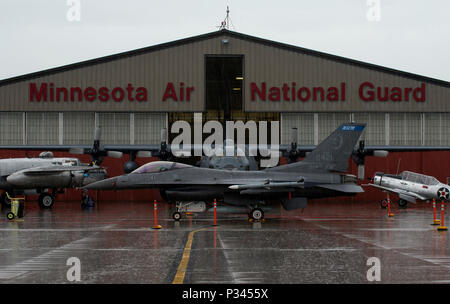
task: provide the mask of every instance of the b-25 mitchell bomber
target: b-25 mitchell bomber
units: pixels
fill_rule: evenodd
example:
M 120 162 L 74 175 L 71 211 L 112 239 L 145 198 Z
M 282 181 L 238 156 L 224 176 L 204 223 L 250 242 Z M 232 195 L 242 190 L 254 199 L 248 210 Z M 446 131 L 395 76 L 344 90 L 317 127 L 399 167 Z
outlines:
M 399 175 L 389 174 L 378 172 L 374 176 L 372 184 L 366 184 L 362 186 L 370 186 L 375 187 L 384 191 L 397 194 L 399 197 L 398 205 L 403 208 L 406 207 L 408 202 L 416 203 L 416 199 L 424 201 L 428 201 L 433 199 L 448 201 L 450 191 L 449 186 L 440 182 L 434 177 L 408 171 L 404 171 Z M 387 206 L 387 200 L 382 200 L 379 204 L 383 207 Z
M 178 210 L 183 202 L 196 201 L 205 201 L 210 202 L 215 199 L 228 205 L 246 207 L 249 211 L 249 217 L 260 221 L 264 216 L 264 212 L 260 207 L 271 204 L 281 204 L 287 210 L 291 210 L 306 207 L 308 199 L 355 195 L 364 191 L 356 182 L 356 176 L 347 174 L 348 161 L 361 134 L 366 124 L 347 123 L 340 126 L 301 161 L 257 171 L 246 171 L 204 168 L 168 161 L 157 161 L 148 163 L 140 167 L 129 174 L 118 176 L 89 184 L 83 189 L 110 190 L 151 188 L 159 188 L 162 197 L 168 202 L 177 202 L 177 210 L 173 215 L 175 220 L 180 219 L 181 215 Z

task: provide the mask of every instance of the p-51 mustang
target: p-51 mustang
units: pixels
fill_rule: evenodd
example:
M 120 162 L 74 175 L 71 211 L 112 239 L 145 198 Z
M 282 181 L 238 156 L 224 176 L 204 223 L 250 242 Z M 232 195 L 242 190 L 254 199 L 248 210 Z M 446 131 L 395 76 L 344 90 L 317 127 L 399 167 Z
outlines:
M 281 203 L 286 210 L 290 210 L 306 207 L 308 199 L 354 195 L 364 191 L 356 182 L 356 176 L 346 174 L 348 167 L 348 161 L 359 138 L 365 126 L 364 124 L 344 123 L 301 161 L 258 171 L 246 171 L 204 168 L 168 161 L 157 161 L 145 164 L 129 174 L 111 178 L 89 184 L 83 189 L 112 190 L 148 188 L 159 188 L 162 197 L 168 202 L 211 201 L 215 199 L 229 205 L 247 207 L 250 211 L 248 216 L 258 221 L 264 217 L 262 206 Z M 182 216 L 178 211 L 181 205 L 177 204 L 177 210 L 174 214 L 174 219 L 177 220 Z
M 39 194 L 38 204 L 42 208 L 50 208 L 53 204 L 57 193 L 63 193 L 65 188 L 76 188 L 84 186 L 92 182 L 104 179 L 106 175 L 106 170 L 98 166 L 90 166 L 81 164 L 80 160 L 76 158 L 54 158 L 52 152 L 42 152 L 39 158 L 26 158 L 0 159 L 0 189 L 6 191 L 0 196 L 2 204 L 9 206 L 10 202 L 5 192 L 9 192 L 11 196 L 18 194 Z
M 408 171 L 404 171 L 399 175 L 388 174 L 377 172 L 374 177 L 372 184 L 366 184 L 362 186 L 370 186 L 375 187 L 384 191 L 397 194 L 399 197 L 398 205 L 403 208 L 406 207 L 408 202 L 416 203 L 416 199 L 424 201 L 428 201 L 434 198 L 438 200 L 448 200 L 450 191 L 448 185 L 441 183 L 434 177 Z M 387 206 L 387 200 L 382 200 L 379 204 L 383 207 Z

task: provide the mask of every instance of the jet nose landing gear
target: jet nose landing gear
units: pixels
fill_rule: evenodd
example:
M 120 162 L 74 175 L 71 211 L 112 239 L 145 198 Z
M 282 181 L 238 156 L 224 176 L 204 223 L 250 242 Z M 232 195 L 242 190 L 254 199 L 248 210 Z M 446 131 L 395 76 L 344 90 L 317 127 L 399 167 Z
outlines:
M 180 221 L 180 220 L 182 216 L 180 212 L 174 212 L 172 216 L 175 221 Z

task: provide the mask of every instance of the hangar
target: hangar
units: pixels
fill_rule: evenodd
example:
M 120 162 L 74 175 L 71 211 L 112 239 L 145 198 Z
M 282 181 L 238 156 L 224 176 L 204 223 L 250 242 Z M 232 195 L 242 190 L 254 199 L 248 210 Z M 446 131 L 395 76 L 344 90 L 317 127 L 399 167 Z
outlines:
M 289 133 L 292 126 L 299 129 L 299 145 L 316 145 L 341 123 L 350 121 L 365 122 L 367 126 L 364 138 L 367 145 L 394 146 L 450 146 L 450 83 L 440 80 L 281 43 L 223 29 L 214 32 L 29 74 L 0 81 L 0 145 L 91 144 L 95 125 L 102 126 L 102 143 L 126 145 L 143 144 L 160 144 L 160 128 L 170 128 L 174 121 L 183 120 L 193 123 L 194 113 L 202 112 L 204 120 L 281 121 L 281 144 L 289 144 Z M 398 167 L 431 174 L 444 181 L 450 174 L 448 165 L 438 167 L 437 160 L 449 156 L 447 152 L 403 152 L 388 160 L 369 160 L 367 173 L 378 171 L 396 171 Z M 111 175 L 120 175 L 123 164 L 110 160 L 104 163 Z M 23 156 L 23 151 L 3 152 L 0 157 Z M 101 194 L 108 199 L 124 199 L 119 195 Z

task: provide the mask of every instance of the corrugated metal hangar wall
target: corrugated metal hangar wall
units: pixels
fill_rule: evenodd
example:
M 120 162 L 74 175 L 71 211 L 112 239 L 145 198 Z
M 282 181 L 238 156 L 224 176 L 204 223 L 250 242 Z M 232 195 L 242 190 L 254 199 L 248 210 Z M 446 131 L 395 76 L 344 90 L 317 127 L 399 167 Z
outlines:
M 103 127 L 103 143 L 120 144 L 159 143 L 160 129 L 167 126 L 167 112 L 205 112 L 205 56 L 243 56 L 242 111 L 260 113 L 281 112 L 282 142 L 288 143 L 290 127 L 299 127 L 299 144 L 316 144 L 328 135 L 339 123 L 353 120 L 367 123 L 366 143 L 378 145 L 450 145 L 450 135 L 447 131 L 450 124 L 450 83 L 377 66 L 228 31 L 224 30 L 207 34 L 133 51 L 0 81 L 0 144 L 85 144 L 91 142 L 95 123 Z

